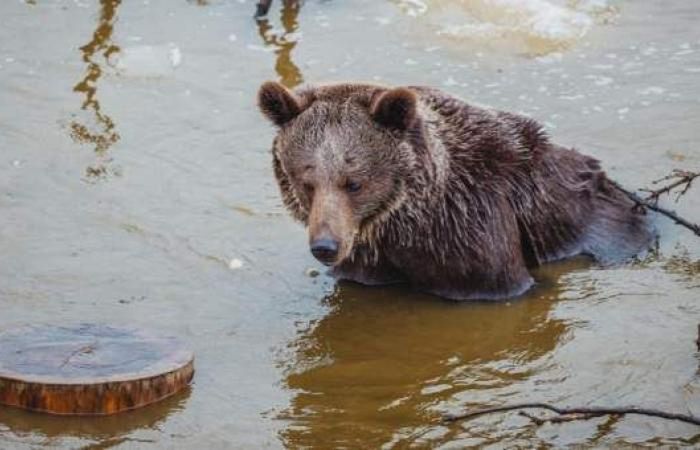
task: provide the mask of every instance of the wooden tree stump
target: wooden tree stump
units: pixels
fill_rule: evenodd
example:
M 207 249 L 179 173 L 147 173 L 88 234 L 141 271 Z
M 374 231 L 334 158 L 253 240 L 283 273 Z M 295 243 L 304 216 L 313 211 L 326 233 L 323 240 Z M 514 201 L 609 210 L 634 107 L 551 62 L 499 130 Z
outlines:
M 156 336 L 142 330 L 91 324 L 82 324 L 77 326 L 53 327 L 33 325 L 0 332 L 0 403 L 46 413 L 69 415 L 107 415 L 148 405 L 174 394 L 189 384 L 194 374 L 193 353 L 185 349 L 176 338 Z

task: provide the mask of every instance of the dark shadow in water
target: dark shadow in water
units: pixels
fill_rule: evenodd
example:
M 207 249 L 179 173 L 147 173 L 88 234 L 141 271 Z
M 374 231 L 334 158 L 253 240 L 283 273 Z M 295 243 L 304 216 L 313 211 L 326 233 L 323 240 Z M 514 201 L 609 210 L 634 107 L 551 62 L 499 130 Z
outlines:
M 275 69 L 280 79 L 281 83 L 290 88 L 297 86 L 303 82 L 303 77 L 300 70 L 295 64 L 292 59 L 291 53 L 297 43 L 294 33 L 298 28 L 298 17 L 301 7 L 301 2 L 298 0 L 285 0 L 282 2 L 281 21 L 283 30 L 277 30 L 271 25 L 267 17 L 258 18 L 257 21 L 259 34 L 266 46 L 271 47 L 275 49 L 276 58 Z
M 547 266 L 536 273 L 539 285 L 524 298 L 507 303 L 456 303 L 418 294 L 399 288 L 369 288 L 342 282 L 326 300 L 331 309 L 329 313 L 290 343 L 291 358 L 283 364 L 287 371 L 284 382 L 295 394 L 288 409 L 278 416 L 290 424 L 281 434 L 282 441 L 288 448 L 378 448 L 400 434 L 435 424 L 435 415 L 429 408 L 465 392 L 479 393 L 487 389 L 507 388 L 532 376 L 536 362 L 554 350 L 567 334 L 568 325 L 550 314 L 562 288 L 557 281 L 562 275 L 591 264 L 584 258 Z
M 108 115 L 102 112 L 100 104 L 96 96 L 97 92 L 97 83 L 104 71 L 100 63 L 105 63 L 112 54 L 119 52 L 120 48 L 112 42 L 113 27 L 121 0 L 100 0 L 100 11 L 98 24 L 90 41 L 79 49 L 83 54 L 83 60 L 87 65 L 85 76 L 73 87 L 73 91 L 84 95 L 84 100 L 81 106 L 82 110 L 92 112 L 96 121 L 92 126 L 73 120 L 70 125 L 70 134 L 74 141 L 94 146 L 94 151 L 102 161 L 94 166 L 89 166 L 86 170 L 87 178 L 98 178 L 106 176 L 108 172 L 105 162 L 109 148 L 119 140 L 120 136 L 116 131 L 114 122 Z M 104 61 L 99 62 L 95 60 L 100 55 Z
M 108 416 L 60 416 L 27 411 L 17 408 L 0 405 L 0 430 L 6 427 L 10 433 L 8 437 L 16 436 L 19 442 L 27 442 L 21 437 L 32 436 L 26 441 L 35 442 L 43 439 L 52 440 L 63 438 L 79 438 L 96 442 L 80 448 L 91 449 L 109 448 L 118 444 L 131 442 L 138 446 L 139 439 L 129 436 L 134 432 L 143 429 L 157 429 L 172 415 L 183 410 L 190 396 L 191 388 L 187 388 L 182 391 L 164 400 L 140 409 Z M 0 443 L 4 437 L 6 434 L 0 434 Z

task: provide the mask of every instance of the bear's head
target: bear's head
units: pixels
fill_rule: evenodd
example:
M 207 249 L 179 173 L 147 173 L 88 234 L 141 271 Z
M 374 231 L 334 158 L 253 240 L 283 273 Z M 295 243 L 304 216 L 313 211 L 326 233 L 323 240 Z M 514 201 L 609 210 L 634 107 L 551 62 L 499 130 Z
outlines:
M 351 255 L 359 237 L 371 235 L 373 230 L 406 200 L 405 183 L 415 165 L 410 141 L 418 132 L 417 95 L 409 89 L 347 84 L 313 87 L 294 92 L 275 82 L 265 82 L 258 92 L 258 105 L 265 116 L 279 128 L 273 146 L 274 169 L 285 204 L 296 218 L 308 225 L 310 251 L 321 262 L 330 266 L 339 264 Z

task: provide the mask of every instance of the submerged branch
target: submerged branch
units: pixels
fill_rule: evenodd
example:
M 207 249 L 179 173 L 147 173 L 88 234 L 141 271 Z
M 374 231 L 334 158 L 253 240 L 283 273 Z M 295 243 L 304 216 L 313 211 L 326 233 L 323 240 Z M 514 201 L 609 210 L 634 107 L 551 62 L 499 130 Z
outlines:
M 520 411 L 519 415 L 529 418 L 531 421 L 537 425 L 541 425 L 547 423 L 561 423 L 579 420 L 586 420 L 597 417 L 600 417 L 604 414 L 591 414 L 593 413 L 585 414 L 579 414 L 561 415 L 545 418 L 538 417 L 534 415 L 528 413 L 524 411 Z
M 561 408 L 545 403 L 524 403 L 476 410 L 461 414 L 444 416 L 442 421 L 448 423 L 463 420 L 468 420 L 483 415 L 501 412 L 526 409 L 546 409 L 554 412 L 563 417 L 559 421 L 565 421 L 564 417 L 568 416 L 570 420 L 584 420 L 605 415 L 618 415 L 635 414 L 680 421 L 696 425 L 700 425 L 700 418 L 689 415 L 668 412 L 652 409 L 631 407 L 611 408 L 582 407 L 572 408 Z M 543 423 L 547 420 L 538 418 L 536 422 L 541 421 Z

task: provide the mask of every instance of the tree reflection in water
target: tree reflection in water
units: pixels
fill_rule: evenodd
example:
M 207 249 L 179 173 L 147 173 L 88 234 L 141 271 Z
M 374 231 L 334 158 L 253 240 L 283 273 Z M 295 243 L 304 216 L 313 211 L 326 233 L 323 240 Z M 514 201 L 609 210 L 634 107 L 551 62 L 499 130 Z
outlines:
M 299 26 L 298 19 L 298 15 L 301 8 L 301 3 L 297 0 L 284 0 L 282 4 L 281 18 L 282 30 L 277 30 L 269 23 L 269 19 L 265 16 L 261 17 L 257 19 L 258 27 L 258 32 L 266 46 L 271 47 L 275 49 L 276 58 L 275 69 L 279 77 L 281 83 L 290 88 L 297 86 L 303 82 L 303 77 L 300 70 L 292 60 L 291 53 L 297 43 L 297 39 L 296 32 Z
M 117 52 L 121 49 L 112 41 L 113 28 L 116 17 L 117 10 L 122 0 L 100 0 L 100 11 L 98 23 L 91 40 L 79 49 L 83 54 L 82 60 L 87 64 L 85 76 L 73 87 L 74 92 L 84 94 L 84 100 L 81 106 L 81 110 L 93 112 L 95 123 L 91 126 L 74 119 L 70 124 L 70 134 L 75 142 L 92 145 L 99 160 L 96 165 L 87 167 L 86 174 L 88 178 L 98 178 L 106 176 L 108 172 L 106 165 L 110 160 L 108 153 L 109 148 L 121 138 L 115 128 L 114 122 L 111 117 L 104 113 L 96 96 L 97 92 L 97 83 L 103 73 L 103 68 L 101 64 L 105 64 L 110 56 Z M 96 57 L 101 57 L 100 61 L 96 61 Z

